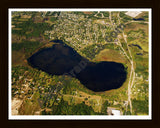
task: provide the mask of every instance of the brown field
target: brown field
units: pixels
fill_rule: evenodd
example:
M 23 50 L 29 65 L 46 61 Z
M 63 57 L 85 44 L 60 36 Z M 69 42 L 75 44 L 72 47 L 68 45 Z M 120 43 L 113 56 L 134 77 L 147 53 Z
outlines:
M 147 24 L 143 24 L 132 22 L 134 23 L 127 24 L 124 30 L 126 32 L 130 32 L 128 31 L 135 30 L 136 31 L 140 29 L 144 30 L 144 32 L 148 34 L 148 24 L 146 23 Z
M 29 65 L 27 64 L 27 60 L 25 60 L 25 54 L 22 52 L 16 51 L 12 51 L 12 65 L 14 66 L 21 65 L 25 66 Z
M 40 111 L 40 107 L 37 99 L 36 98 L 38 97 L 34 96 L 33 96 L 32 100 L 35 100 L 34 101 L 33 103 L 31 100 L 25 99 L 25 100 L 21 105 L 19 109 L 19 114 L 22 115 L 34 115 L 35 112 Z
M 16 26 L 14 25 L 10 26 L 13 28 Z
M 119 52 L 116 51 L 111 49 L 106 49 L 102 51 L 96 56 L 95 60 L 98 61 L 112 61 L 120 63 L 126 63 L 126 59 L 124 55 L 119 53 Z
M 21 24 L 23 22 L 18 21 L 14 22 L 16 21 L 12 21 L 12 24 L 15 24 L 13 25 L 17 24 Z
M 19 18 L 18 21 L 22 22 L 27 21 L 29 20 L 26 18 Z
M 14 34 L 12 34 L 12 43 L 21 43 L 23 39 L 24 41 L 26 38 L 26 36 L 21 36 Z
M 21 15 L 21 18 L 27 18 L 27 19 L 32 17 L 30 16 L 32 15 Z
M 82 12 L 85 14 L 92 14 L 92 12 Z
M 12 29 L 17 30 L 22 30 L 22 28 L 17 28 L 13 27 Z

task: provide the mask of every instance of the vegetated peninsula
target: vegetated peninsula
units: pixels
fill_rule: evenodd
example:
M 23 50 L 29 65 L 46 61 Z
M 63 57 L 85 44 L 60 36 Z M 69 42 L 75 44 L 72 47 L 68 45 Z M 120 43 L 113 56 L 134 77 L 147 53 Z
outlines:
M 105 11 L 93 12 L 42 12 L 25 12 L 12 12 L 12 96 L 12 115 L 118 115 L 148 115 L 148 110 L 148 43 L 148 12 L 109 12 Z M 117 37 L 111 34 L 119 24 L 125 25 L 124 29 L 117 33 Z

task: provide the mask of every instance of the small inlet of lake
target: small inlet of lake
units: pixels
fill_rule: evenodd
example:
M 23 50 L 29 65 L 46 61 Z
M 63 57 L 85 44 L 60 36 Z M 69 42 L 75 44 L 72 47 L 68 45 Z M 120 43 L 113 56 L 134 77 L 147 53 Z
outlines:
M 99 62 L 91 62 L 77 53 L 74 49 L 65 44 L 63 41 L 59 40 L 54 40 L 55 44 L 51 47 L 47 48 L 44 48 L 35 53 L 29 58 L 28 59 L 28 63 L 34 68 L 36 68 L 45 72 L 51 75 L 62 75 L 64 74 L 69 75 L 76 78 L 86 87 L 91 90 L 95 92 L 101 92 L 120 88 L 123 84 L 125 81 L 127 77 L 127 73 L 125 68 L 123 64 L 114 62 L 109 62 L 105 61 Z

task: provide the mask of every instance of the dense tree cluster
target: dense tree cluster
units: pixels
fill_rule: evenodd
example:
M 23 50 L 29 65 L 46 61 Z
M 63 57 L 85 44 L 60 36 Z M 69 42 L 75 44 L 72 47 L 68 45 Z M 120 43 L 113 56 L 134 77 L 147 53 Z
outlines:
M 85 105 L 85 103 L 83 102 L 79 104 L 73 105 L 69 105 L 68 102 L 64 101 L 63 98 L 62 98 L 59 104 L 55 106 L 52 107 L 52 111 L 48 112 L 46 110 L 42 111 L 43 116 L 44 115 L 49 115 L 47 114 L 52 115 L 95 115 L 100 114 L 102 113 L 98 113 L 94 112 L 93 108 L 90 106 Z
M 42 34 L 43 34 L 45 30 L 51 30 L 51 28 L 49 24 L 44 22 L 42 23 L 34 23 L 32 19 L 27 20 L 29 21 L 25 21 L 21 23 L 17 24 L 16 23 L 16 28 L 20 28 L 20 30 L 18 30 L 12 29 L 12 34 L 17 34 L 23 36 L 25 35 L 27 38 L 30 37 L 38 37 Z M 15 20 L 13 19 L 13 21 L 17 21 Z

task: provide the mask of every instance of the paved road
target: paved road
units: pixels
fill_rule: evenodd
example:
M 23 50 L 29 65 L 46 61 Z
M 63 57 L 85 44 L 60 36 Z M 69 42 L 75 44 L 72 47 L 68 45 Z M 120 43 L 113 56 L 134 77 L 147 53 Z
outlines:
M 127 35 L 124 34 L 124 30 L 123 32 L 122 35 L 123 33 L 123 38 L 127 46 L 128 52 L 129 52 L 129 56 L 127 54 L 125 50 L 123 48 L 123 50 L 127 57 L 130 62 L 131 66 L 130 77 L 129 76 L 128 89 L 128 102 L 130 106 L 130 111 L 132 114 L 132 105 L 131 96 L 132 92 L 131 89 L 134 83 L 135 78 L 135 74 L 134 63 L 132 55 L 129 47 L 127 41 Z M 120 19 L 121 19 L 119 15 L 117 15 L 119 20 L 119 24 L 120 23 Z M 133 22 L 138 22 L 136 21 L 130 21 Z M 126 22 L 129 23 L 131 22 Z M 128 57 L 130 56 L 130 58 Z

